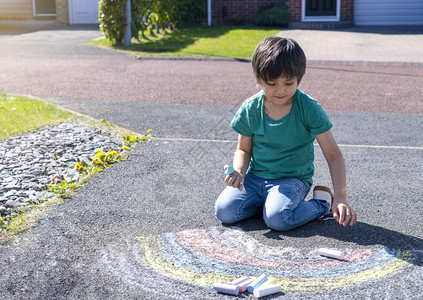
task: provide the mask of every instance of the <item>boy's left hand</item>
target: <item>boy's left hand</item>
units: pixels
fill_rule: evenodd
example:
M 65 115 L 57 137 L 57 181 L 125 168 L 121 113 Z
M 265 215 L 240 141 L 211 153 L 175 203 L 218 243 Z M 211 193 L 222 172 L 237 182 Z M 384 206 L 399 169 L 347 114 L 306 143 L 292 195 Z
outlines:
M 352 226 L 356 223 L 357 219 L 357 215 L 351 207 L 347 204 L 343 202 L 339 202 L 339 203 L 334 202 L 332 209 L 333 211 L 333 216 L 337 222 L 341 225 L 346 226 L 348 225 Z

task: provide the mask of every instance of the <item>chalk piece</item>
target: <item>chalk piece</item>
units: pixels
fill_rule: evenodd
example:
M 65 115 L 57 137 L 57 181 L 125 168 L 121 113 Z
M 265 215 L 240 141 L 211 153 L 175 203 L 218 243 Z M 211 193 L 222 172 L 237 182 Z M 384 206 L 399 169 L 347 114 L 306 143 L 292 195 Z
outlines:
M 233 285 L 237 285 L 239 288 L 239 292 L 242 293 L 246 291 L 247 290 L 247 286 L 255 279 L 251 278 L 250 278 L 246 276 L 239 278 L 229 283 L 229 284 Z
M 238 295 L 239 293 L 239 287 L 235 285 L 218 283 L 214 283 L 213 285 L 213 289 L 218 292 L 221 293 L 233 295 Z
M 238 283 L 239 291 L 242 292 L 248 291 L 247 290 L 247 286 L 248 288 L 249 284 L 255 280 L 254 278 L 250 279 L 249 279 L 239 284 Z
M 274 277 L 268 277 L 268 278 L 260 287 L 260 288 L 265 287 L 276 284 L 277 283 L 277 279 Z
M 245 276 L 243 277 L 241 277 L 229 283 L 229 284 L 233 285 L 237 285 L 245 281 L 250 279 L 249 277 Z
M 270 295 L 281 292 L 281 285 L 279 284 L 275 284 L 271 285 L 262 287 L 259 287 L 254 290 L 254 296 L 258 298 Z
M 267 280 L 267 276 L 264 274 L 263 274 L 258 277 L 252 282 L 248 285 L 247 289 L 249 293 L 253 293 L 255 289 L 261 285 Z
M 344 254 L 342 251 L 331 249 L 325 248 L 322 248 L 318 249 L 318 254 L 322 256 L 333 258 L 341 260 L 345 259 L 344 258 Z
M 233 166 L 228 166 L 227 171 L 226 169 L 225 175 L 232 175 L 234 171 L 234 170 Z

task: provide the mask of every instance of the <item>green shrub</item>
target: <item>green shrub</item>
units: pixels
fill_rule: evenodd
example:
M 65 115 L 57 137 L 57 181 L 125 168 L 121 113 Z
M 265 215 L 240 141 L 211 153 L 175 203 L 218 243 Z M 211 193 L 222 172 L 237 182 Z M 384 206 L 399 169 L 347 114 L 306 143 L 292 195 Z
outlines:
M 287 27 L 290 21 L 290 17 L 288 8 L 285 6 L 277 6 L 279 7 L 274 7 L 267 9 L 256 15 L 252 18 L 252 23 L 257 26 L 265 26 L 276 27 L 280 26 L 283 27 Z
M 235 25 L 241 25 L 243 24 L 245 20 L 243 19 L 245 18 L 237 14 L 236 14 L 234 15 L 233 15 L 231 19 L 232 19 L 232 23 Z
M 138 39 L 140 34 L 145 38 L 145 33 L 153 20 L 151 16 L 153 9 L 153 0 L 131 0 L 131 30 L 132 36 Z
M 204 16 L 206 1 L 200 0 L 170 0 L 173 4 L 173 9 L 171 12 L 171 18 L 174 24 L 199 24 L 202 20 Z
M 131 0 L 131 29 L 132 37 L 139 38 L 140 34 L 144 37 L 148 29 L 156 28 L 157 30 L 162 29 L 166 26 L 172 27 L 177 25 L 190 24 L 197 24 L 201 22 L 204 16 L 205 8 L 205 1 L 201 0 Z M 125 10 L 126 0 L 100 0 L 99 15 L 100 23 L 100 28 L 105 34 L 108 39 L 115 45 L 122 45 L 126 28 L 126 15 Z
M 113 44 L 118 45 L 122 45 L 126 28 L 126 15 L 125 10 L 126 0 L 100 0 L 99 5 L 99 9 L 100 29 L 104 32 L 106 36 Z

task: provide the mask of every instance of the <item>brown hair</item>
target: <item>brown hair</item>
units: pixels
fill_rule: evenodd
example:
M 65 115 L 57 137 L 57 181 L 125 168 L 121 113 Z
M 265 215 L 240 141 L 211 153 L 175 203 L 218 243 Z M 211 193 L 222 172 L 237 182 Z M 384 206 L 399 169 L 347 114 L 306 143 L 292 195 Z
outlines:
M 306 66 L 306 58 L 303 51 L 296 41 L 292 39 L 275 36 L 273 37 L 269 37 L 260 42 L 257 46 L 253 55 L 252 62 L 253 70 L 256 77 L 257 81 L 262 80 L 266 82 L 274 80 L 280 77 L 291 78 L 296 77 L 299 84 L 305 72 Z

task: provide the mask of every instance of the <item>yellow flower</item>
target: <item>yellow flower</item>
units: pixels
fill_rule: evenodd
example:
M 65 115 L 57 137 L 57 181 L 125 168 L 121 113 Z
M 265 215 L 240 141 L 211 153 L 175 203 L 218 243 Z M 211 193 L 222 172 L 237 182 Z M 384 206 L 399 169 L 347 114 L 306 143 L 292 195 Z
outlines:
M 99 165 L 103 165 L 103 164 L 102 160 L 98 157 L 96 157 L 93 159 L 93 163 Z
M 111 151 L 110 151 L 106 153 L 106 156 L 115 156 L 115 155 L 119 156 L 117 151 L 113 151 L 115 150 Z
M 153 129 L 148 129 L 147 131 L 149 134 L 152 130 Z
M 132 141 L 136 141 L 137 139 L 137 137 L 133 135 L 130 135 L 129 140 Z
M 100 158 L 104 156 L 104 152 L 98 149 L 96 151 L 96 157 L 99 157 Z
M 121 146 L 123 147 L 120 149 L 125 150 L 129 150 L 129 147 L 125 146 Z

